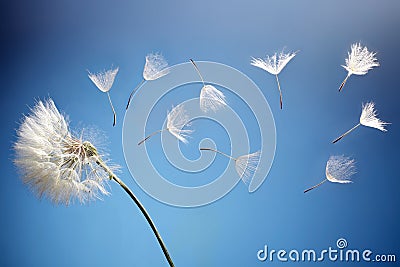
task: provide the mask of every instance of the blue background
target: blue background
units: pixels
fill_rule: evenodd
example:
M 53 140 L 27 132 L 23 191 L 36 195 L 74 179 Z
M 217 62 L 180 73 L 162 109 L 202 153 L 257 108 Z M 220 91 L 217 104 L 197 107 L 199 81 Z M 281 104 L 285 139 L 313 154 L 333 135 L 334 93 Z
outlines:
M 113 161 L 123 166 L 121 176 L 143 202 L 153 218 L 177 266 L 271 266 L 284 264 L 277 262 L 259 262 L 255 254 L 266 245 L 273 249 L 324 249 L 335 246 L 337 238 L 346 237 L 350 248 L 371 249 L 374 253 L 393 254 L 400 260 L 399 176 L 398 171 L 399 129 L 398 80 L 400 3 L 396 1 L 242 1 L 82 1 L 1 1 L 1 108 L 2 123 L 0 144 L 2 179 L 0 190 L 0 266 L 166 266 L 161 250 L 142 216 L 124 192 L 111 182 L 112 196 L 88 205 L 56 206 L 45 200 L 39 201 L 22 183 L 12 162 L 15 131 L 23 113 L 27 114 L 35 99 L 52 97 L 60 109 L 70 116 L 72 127 L 98 127 L 109 137 L 105 142 Z M 186 61 L 190 58 L 220 62 L 241 70 L 257 83 L 268 100 L 274 115 L 277 131 L 277 150 L 272 168 L 264 184 L 254 194 L 248 194 L 245 186 L 239 184 L 223 199 L 205 207 L 186 209 L 164 205 L 147 195 L 136 185 L 125 166 L 122 148 L 122 123 L 126 102 L 131 89 L 140 81 L 145 54 L 161 51 L 171 65 Z M 359 41 L 375 52 L 381 65 L 364 76 L 352 76 L 341 93 L 336 92 L 347 72 L 341 67 L 351 44 Z M 330 155 L 343 154 L 356 158 L 358 171 L 351 185 L 325 184 L 305 195 L 303 190 L 324 178 L 325 164 Z M 284 110 L 279 110 L 279 97 L 274 77 L 250 65 L 250 56 L 261 57 L 283 48 L 300 52 L 279 75 L 283 92 Z M 387 133 L 362 126 L 334 146 L 329 142 L 358 122 L 362 102 L 374 100 L 381 119 L 392 123 Z M 110 92 L 118 114 L 117 126 L 113 128 L 111 114 L 106 95 L 97 90 L 87 77 L 87 69 L 95 72 L 113 65 L 121 69 Z M 163 121 L 166 113 L 160 113 L 159 121 Z M 325 262 L 320 265 L 344 264 Z

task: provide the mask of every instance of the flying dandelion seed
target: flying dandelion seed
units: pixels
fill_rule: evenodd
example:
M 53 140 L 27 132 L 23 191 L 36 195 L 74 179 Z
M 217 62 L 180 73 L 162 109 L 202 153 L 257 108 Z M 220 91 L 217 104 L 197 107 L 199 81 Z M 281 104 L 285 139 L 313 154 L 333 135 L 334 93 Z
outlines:
M 116 76 L 119 70 L 118 66 L 117 68 L 108 70 L 103 72 L 100 72 L 96 74 L 90 73 L 88 70 L 88 76 L 97 87 L 97 88 L 103 92 L 107 93 L 108 98 L 113 114 L 113 126 L 115 126 L 116 122 L 116 113 L 113 105 L 111 100 L 109 92 L 114 82 Z
M 193 132 L 193 130 L 187 129 L 183 129 L 184 127 L 189 125 L 189 116 L 187 115 L 185 110 L 182 105 L 179 105 L 175 107 L 167 114 L 167 127 L 163 129 L 154 132 L 147 136 L 137 144 L 140 145 L 153 136 L 164 131 L 168 131 L 169 132 L 176 137 L 176 138 L 184 143 L 188 142 L 186 138 Z
M 147 81 L 156 80 L 168 74 L 169 73 L 168 64 L 164 57 L 160 54 L 157 53 L 153 54 L 151 53 L 146 56 L 145 61 L 145 65 L 143 71 L 143 79 L 132 91 L 129 97 L 126 108 L 127 110 L 129 106 L 132 98 L 136 91 L 141 88 L 142 85 Z
M 359 123 L 349 130 L 334 140 L 332 143 L 336 143 L 337 142 L 361 125 L 378 129 L 384 132 L 386 132 L 385 126 L 391 123 L 384 122 L 377 118 L 377 112 L 374 108 L 375 104 L 373 102 L 369 102 L 364 105 L 362 105 L 362 110 L 361 115 L 359 121 Z
M 109 194 L 105 187 L 108 180 L 113 180 L 119 184 L 132 199 L 145 217 L 157 239 L 170 266 L 174 266 L 164 243 L 148 213 L 133 193 L 114 173 L 115 167 L 108 164 L 92 143 L 72 135 L 67 121 L 54 104 L 53 100 L 50 99 L 44 102 L 38 101 L 29 115 L 25 116 L 17 132 L 17 140 L 14 145 L 15 155 L 14 162 L 21 174 L 23 182 L 28 185 L 39 198 L 46 197 L 54 203 L 68 205 L 76 200 L 83 204 Z
M 351 45 L 351 52 L 348 52 L 348 57 L 345 61 L 346 65 L 341 66 L 346 69 L 348 73 L 346 77 L 342 83 L 339 88 L 339 92 L 341 91 L 345 84 L 347 80 L 352 74 L 359 75 L 363 75 L 367 74 L 369 70 L 375 67 L 379 66 L 379 61 L 378 63 L 376 56 L 375 58 L 376 53 L 368 51 L 367 47 L 362 47 L 360 43 L 356 43 Z
M 275 75 L 280 95 L 280 107 L 282 110 L 282 94 L 278 77 L 278 75 L 282 70 L 296 54 L 298 52 L 288 53 L 283 53 L 283 50 L 278 56 L 276 52 L 272 57 L 267 55 L 265 59 L 257 58 L 252 57 L 251 65 L 255 66 L 264 70 L 268 72 L 273 75 Z
M 219 109 L 224 107 L 228 105 L 227 104 L 225 100 L 225 95 L 220 91 L 213 86 L 211 85 L 206 85 L 199 69 L 195 62 L 191 59 L 190 60 L 191 62 L 202 80 L 203 86 L 200 93 L 200 107 L 203 112 L 207 112 L 211 110 L 215 112 Z
M 244 155 L 237 158 L 235 158 L 220 151 L 210 148 L 200 148 L 200 150 L 207 151 L 211 151 L 217 153 L 218 153 L 234 161 L 235 161 L 235 169 L 242 181 L 247 185 L 251 180 L 251 179 L 256 171 L 259 163 L 261 152 L 259 151 L 249 154 Z
M 353 182 L 349 178 L 356 173 L 355 167 L 355 163 L 354 159 L 350 159 L 349 157 L 341 156 L 331 156 L 327 162 L 326 167 L 326 179 L 315 185 L 303 191 L 305 193 L 318 187 L 327 181 L 344 184 Z

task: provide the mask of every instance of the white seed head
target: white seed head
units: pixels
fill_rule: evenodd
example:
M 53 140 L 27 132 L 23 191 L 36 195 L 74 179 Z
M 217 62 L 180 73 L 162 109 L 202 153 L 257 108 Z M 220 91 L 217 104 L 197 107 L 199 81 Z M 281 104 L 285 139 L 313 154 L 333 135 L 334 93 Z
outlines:
M 352 181 L 350 180 L 351 176 L 355 174 L 356 172 L 355 167 L 355 163 L 354 159 L 340 155 L 342 156 L 331 156 L 327 162 L 326 167 L 326 177 L 330 182 L 339 183 L 351 183 Z
M 260 155 L 261 155 L 260 151 L 258 151 L 254 153 L 241 156 L 236 159 L 235 166 L 236 171 L 244 183 L 246 184 L 250 181 L 257 169 L 259 163 Z
M 377 112 L 374 108 L 375 103 L 371 102 L 362 105 L 362 112 L 360 118 L 360 124 L 364 125 L 365 126 L 375 128 L 385 132 L 386 131 L 385 126 L 390 123 L 385 122 L 380 120 L 377 116 Z
M 257 58 L 252 58 L 251 65 L 258 67 L 274 75 L 278 75 L 282 70 L 288 63 L 296 54 L 295 52 L 291 53 L 283 53 L 283 50 L 278 56 L 276 52 L 272 57 L 267 55 L 265 59 Z
M 28 116 L 25 116 L 22 123 L 17 131 L 17 140 L 14 145 L 15 155 L 14 163 L 18 168 L 21 173 L 23 182 L 29 186 L 37 195 L 39 198 L 46 197 L 54 203 L 67 205 L 76 199 L 83 203 L 99 198 L 100 196 L 109 194 L 105 187 L 110 174 L 96 164 L 102 160 L 96 148 L 89 142 L 77 138 L 70 132 L 68 123 L 64 117 L 59 112 L 53 101 L 50 99 L 44 102 L 39 101 Z
M 349 75 L 353 74 L 360 75 L 365 75 L 368 71 L 374 67 L 380 66 L 378 61 L 376 57 L 375 58 L 376 53 L 368 51 L 367 47 L 362 47 L 361 43 L 356 43 L 351 45 L 351 50 L 348 54 L 348 58 L 344 60 L 346 65 L 341 66 L 348 71 Z
M 186 143 L 188 142 L 186 138 L 193 132 L 193 130 L 187 129 L 183 129 L 184 127 L 189 125 L 189 116 L 187 115 L 185 110 L 182 105 L 179 105 L 175 107 L 167 114 L 167 130 L 178 139 L 183 142 Z
M 117 68 L 108 70 L 103 72 L 95 73 L 95 74 L 89 72 L 88 76 L 92 81 L 98 88 L 100 90 L 103 92 L 108 92 L 111 88 L 114 82 L 116 76 L 119 70 L 118 66 Z
M 207 112 L 211 110 L 215 112 L 219 109 L 224 107 L 228 105 L 227 104 L 225 100 L 225 95 L 220 91 L 213 86 L 211 85 L 206 85 L 201 89 L 200 96 L 200 107 L 203 112 Z
M 143 72 L 143 78 L 146 80 L 155 80 L 164 76 L 168 74 L 169 73 L 168 64 L 164 57 L 160 54 L 155 53 L 157 54 L 149 54 L 146 56 L 146 60 Z

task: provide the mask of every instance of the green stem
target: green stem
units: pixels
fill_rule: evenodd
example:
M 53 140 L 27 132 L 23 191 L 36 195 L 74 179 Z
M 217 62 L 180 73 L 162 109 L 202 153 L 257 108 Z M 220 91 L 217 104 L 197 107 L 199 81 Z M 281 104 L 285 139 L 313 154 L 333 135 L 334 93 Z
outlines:
M 144 216 L 151 228 L 153 232 L 156 237 L 159 244 L 168 262 L 170 267 L 174 267 L 174 264 L 170 256 L 165 244 L 160 235 L 157 229 L 150 216 L 144 207 L 134 194 L 124 182 L 120 179 L 110 170 L 108 166 L 107 166 L 100 159 L 96 162 L 101 167 L 109 174 L 110 178 L 111 179 L 118 183 L 131 198 L 140 210 Z

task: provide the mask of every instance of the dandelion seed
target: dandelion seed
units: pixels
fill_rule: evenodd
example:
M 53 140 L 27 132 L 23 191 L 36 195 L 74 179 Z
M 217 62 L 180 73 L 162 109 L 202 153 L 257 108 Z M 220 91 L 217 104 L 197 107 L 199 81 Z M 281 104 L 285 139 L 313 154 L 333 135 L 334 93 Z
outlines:
M 115 126 L 116 122 L 116 113 L 113 105 L 111 100 L 109 92 L 114 82 L 114 80 L 119 70 L 118 66 L 117 68 L 108 70 L 106 71 L 95 74 L 89 72 L 89 77 L 92 81 L 97 87 L 97 88 L 103 92 L 107 93 L 108 99 L 112 109 L 113 115 L 113 126 Z
M 154 132 L 147 136 L 137 144 L 140 145 L 153 136 L 164 131 L 168 131 L 169 132 L 176 137 L 176 138 L 184 143 L 188 142 L 186 138 L 193 132 L 193 130 L 187 129 L 183 129 L 184 127 L 189 125 L 189 116 L 187 115 L 185 110 L 182 105 L 179 105 L 175 107 L 167 114 L 167 127 L 163 129 Z
M 145 60 L 145 64 L 143 72 L 143 79 L 132 91 L 129 97 L 126 108 L 127 110 L 129 106 L 132 98 L 136 91 L 141 88 L 141 86 L 146 82 L 144 81 L 149 81 L 158 79 L 168 74 L 169 73 L 168 64 L 164 57 L 160 54 L 157 53 L 153 54 L 151 53 L 146 56 Z
M 354 159 L 350 159 L 349 157 L 341 156 L 331 156 L 327 162 L 326 167 L 326 178 L 318 184 L 305 190 L 304 193 L 309 191 L 318 187 L 327 181 L 344 184 L 353 182 L 350 179 L 352 175 L 356 173 L 355 168 L 355 163 Z
M 211 85 L 206 85 L 200 71 L 195 62 L 191 59 L 190 60 L 191 62 L 195 68 L 199 75 L 202 81 L 203 85 L 203 86 L 200 93 L 200 107 L 203 112 L 207 112 L 211 110 L 215 112 L 219 109 L 225 107 L 227 104 L 225 100 L 225 95 L 220 91 L 213 86 Z
M 259 151 L 249 154 L 241 156 L 237 158 L 235 158 L 224 153 L 220 151 L 210 148 L 200 148 L 200 150 L 207 151 L 212 151 L 216 153 L 218 153 L 234 161 L 235 161 L 235 169 L 242 181 L 247 185 L 251 180 L 254 174 L 257 170 L 260 158 L 261 152 Z
M 268 72 L 273 75 L 275 75 L 280 95 L 280 107 L 282 110 L 282 94 L 278 77 L 278 75 L 289 62 L 296 54 L 298 52 L 288 53 L 283 53 L 283 50 L 278 56 L 276 52 L 272 57 L 267 55 L 265 59 L 257 58 L 252 57 L 251 65 L 255 66 L 264 70 Z
M 341 66 L 346 69 L 348 73 L 346 77 L 342 83 L 339 88 L 339 92 L 341 91 L 345 84 L 347 80 L 352 74 L 359 75 L 363 75 L 367 74 L 369 70 L 375 67 L 379 66 L 379 61 L 378 63 L 376 56 L 375 58 L 376 53 L 368 51 L 367 47 L 362 47 L 360 43 L 356 43 L 351 45 L 351 52 L 348 52 L 348 57 L 345 61 L 346 65 Z
M 385 126 L 391 123 L 384 122 L 377 118 L 377 112 L 374 108 L 375 103 L 371 102 L 362 105 L 362 110 L 361 115 L 359 121 L 359 123 L 349 130 L 334 140 L 332 143 L 336 143 L 337 142 L 361 125 L 378 129 L 384 132 L 386 132 Z
M 50 99 L 44 102 L 39 101 L 28 116 L 25 116 L 17 132 L 17 140 L 14 145 L 15 155 L 14 162 L 21 174 L 23 182 L 33 190 L 39 198 L 46 197 L 54 203 L 68 205 L 76 199 L 83 204 L 92 200 L 99 199 L 101 195 L 110 195 L 105 186 L 108 180 L 113 180 L 118 183 L 131 198 L 145 217 L 157 239 L 170 266 L 174 266 L 166 247 L 158 231 L 145 208 L 128 187 L 114 174 L 115 166 L 109 165 L 91 142 L 82 140 L 71 133 L 68 122 L 58 110 L 53 101 Z
M 143 78 L 148 81 L 149 80 L 155 80 L 160 78 L 168 74 L 169 70 L 167 69 L 168 65 L 168 64 L 164 57 L 160 54 L 148 54 L 146 57 L 146 61 L 143 73 Z

